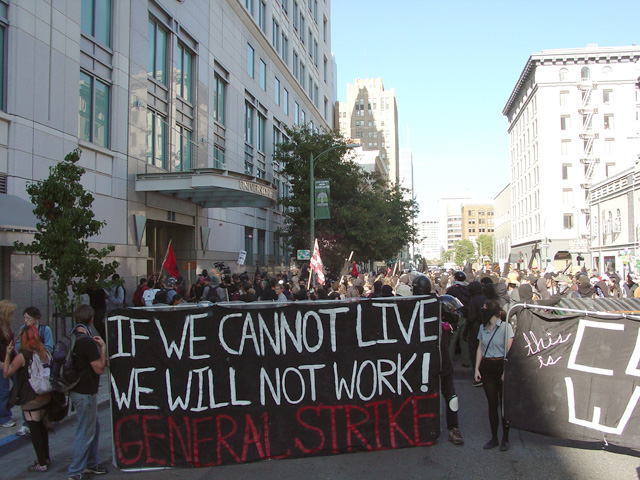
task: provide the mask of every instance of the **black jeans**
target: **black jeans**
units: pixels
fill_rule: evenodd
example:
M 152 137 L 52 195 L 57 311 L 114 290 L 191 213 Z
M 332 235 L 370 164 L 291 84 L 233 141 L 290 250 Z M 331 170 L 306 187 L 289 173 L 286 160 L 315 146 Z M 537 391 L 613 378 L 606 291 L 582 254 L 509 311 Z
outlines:
M 504 369 L 504 360 L 492 360 L 482 359 L 479 369 L 484 390 L 488 403 L 488 412 L 492 436 L 492 440 L 498 440 L 497 434 L 502 403 L 502 376 Z M 503 441 L 508 441 L 508 431 L 509 427 L 502 416 L 503 437 Z

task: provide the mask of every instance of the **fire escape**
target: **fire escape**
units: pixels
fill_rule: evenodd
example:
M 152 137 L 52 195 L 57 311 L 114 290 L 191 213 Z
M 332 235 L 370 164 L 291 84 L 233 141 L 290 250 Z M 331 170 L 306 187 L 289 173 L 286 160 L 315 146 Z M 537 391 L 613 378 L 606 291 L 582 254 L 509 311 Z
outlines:
M 586 75 L 583 74 L 578 86 L 582 93 L 582 102 L 578 112 L 582 117 L 582 133 L 578 136 L 583 142 L 583 154 L 579 161 L 584 165 L 584 182 L 580 185 L 583 190 L 586 203 L 589 203 L 589 189 L 593 177 L 595 165 L 600 162 L 600 159 L 594 155 L 594 140 L 599 138 L 599 134 L 593 131 L 593 116 L 598 113 L 597 108 L 593 108 L 592 103 L 592 93 L 597 87 L 597 83 L 590 80 L 588 70 Z M 587 231 L 591 230 L 590 212 L 589 208 L 581 208 L 580 213 L 585 214 Z M 581 234 L 581 238 L 589 238 L 590 234 Z M 577 222 L 580 222 L 580 218 L 577 218 Z

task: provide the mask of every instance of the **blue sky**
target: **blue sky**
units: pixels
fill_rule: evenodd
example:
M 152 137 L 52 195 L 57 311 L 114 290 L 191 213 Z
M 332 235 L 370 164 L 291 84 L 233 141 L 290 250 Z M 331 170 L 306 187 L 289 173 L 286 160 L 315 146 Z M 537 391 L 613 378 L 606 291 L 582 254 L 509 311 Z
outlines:
M 509 183 L 509 142 L 506 117 L 502 116 L 502 110 L 530 55 L 545 49 L 578 48 L 594 42 L 602 46 L 620 46 L 640 43 L 639 0 L 591 1 L 540 0 L 536 2 L 512 1 L 464 1 L 397 0 L 393 2 L 378 0 L 332 0 L 332 47 L 338 67 L 338 100 L 346 101 L 346 85 L 356 78 L 382 78 L 386 89 L 395 88 L 398 107 L 400 148 L 409 147 L 413 150 L 415 194 L 420 205 L 420 218 L 426 218 L 436 207 L 438 194 L 450 191 L 472 191 L 478 199 L 491 199 Z M 407 127 L 411 130 L 407 144 Z

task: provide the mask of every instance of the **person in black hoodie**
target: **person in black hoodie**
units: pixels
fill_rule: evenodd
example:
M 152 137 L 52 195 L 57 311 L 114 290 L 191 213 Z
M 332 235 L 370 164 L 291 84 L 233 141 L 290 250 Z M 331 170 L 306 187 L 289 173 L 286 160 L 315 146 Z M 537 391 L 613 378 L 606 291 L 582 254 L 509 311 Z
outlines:
M 463 332 L 463 340 L 468 343 L 468 347 L 473 370 L 475 371 L 476 352 L 478 344 L 477 336 L 482 320 L 482 307 L 487 299 L 482 287 L 482 283 L 474 281 L 468 284 L 468 289 L 470 296 L 468 307 L 468 313 L 467 322 Z M 476 382 L 474 378 L 473 386 L 481 386 L 483 382 Z
M 452 286 L 447 289 L 446 294 L 456 297 L 463 305 L 460 312 L 461 316 L 458 325 L 458 329 L 451 336 L 450 352 L 452 357 L 455 355 L 457 342 L 460 341 L 460 346 L 462 358 L 462 367 L 469 367 L 471 363 L 468 346 L 462 335 L 465 329 L 468 312 L 468 305 L 470 298 L 468 288 L 467 277 L 465 273 L 461 271 L 454 272 L 454 282 Z

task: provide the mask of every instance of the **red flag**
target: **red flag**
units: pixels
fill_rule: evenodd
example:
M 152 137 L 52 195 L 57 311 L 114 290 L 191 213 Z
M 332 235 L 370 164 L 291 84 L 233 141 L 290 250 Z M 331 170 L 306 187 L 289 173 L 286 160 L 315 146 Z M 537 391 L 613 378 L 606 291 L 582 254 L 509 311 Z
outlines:
M 356 266 L 356 262 L 354 261 L 353 260 L 353 265 L 352 269 L 351 274 L 354 278 L 357 278 L 359 274 L 359 273 Z
M 176 259 L 173 252 L 171 244 L 169 245 L 165 259 L 165 260 L 162 266 L 172 277 L 179 277 L 179 272 L 177 266 Z
M 319 285 L 320 284 L 324 284 L 325 278 L 323 269 L 323 265 L 320 257 L 317 239 L 315 241 L 313 254 L 310 262 L 311 270 L 316 272 Z

